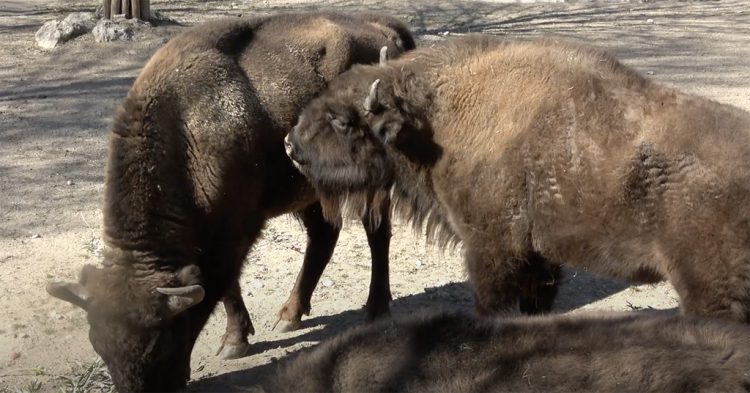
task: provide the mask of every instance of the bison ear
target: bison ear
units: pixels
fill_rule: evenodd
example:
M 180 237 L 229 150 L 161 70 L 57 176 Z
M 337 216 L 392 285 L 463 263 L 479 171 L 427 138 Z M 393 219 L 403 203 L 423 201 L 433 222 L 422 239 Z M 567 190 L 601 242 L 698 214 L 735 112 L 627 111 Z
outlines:
M 331 125 L 336 132 L 341 135 L 345 135 L 348 133 L 350 120 L 346 115 L 329 112 L 325 114 L 327 122 Z
M 402 128 L 404 120 L 401 114 L 391 111 L 383 112 L 382 116 L 378 117 L 371 127 L 373 132 L 384 144 L 388 144 L 394 142 Z
M 87 289 L 83 286 L 77 283 L 61 282 L 53 282 L 46 285 L 45 289 L 48 294 L 59 299 L 69 302 L 87 311 L 89 296 Z

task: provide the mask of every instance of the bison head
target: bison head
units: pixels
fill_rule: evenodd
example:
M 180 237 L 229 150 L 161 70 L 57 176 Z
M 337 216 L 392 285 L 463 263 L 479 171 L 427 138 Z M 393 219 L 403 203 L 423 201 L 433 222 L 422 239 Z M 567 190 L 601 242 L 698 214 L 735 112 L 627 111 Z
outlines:
M 392 95 L 379 97 L 379 89 L 383 88 L 379 79 L 362 84 L 362 74 L 375 68 L 386 68 L 385 60 L 386 46 L 381 51 L 381 64 L 374 66 L 357 65 L 334 80 L 327 91 L 307 106 L 300 116 L 296 125 L 285 138 L 285 150 L 293 163 L 315 186 L 322 203 L 326 218 L 334 222 L 342 205 L 349 203 L 349 212 L 361 216 L 366 212 L 368 206 L 378 206 L 376 199 L 383 199 L 392 186 L 396 170 L 387 149 L 396 141 L 405 120 Z
M 78 283 L 54 282 L 47 285 L 46 290 L 50 295 L 69 302 L 87 311 L 87 318 L 90 326 L 89 337 L 93 347 L 107 366 L 119 392 L 175 391 L 184 387 L 189 379 L 190 369 L 190 355 L 197 333 L 185 311 L 202 301 L 205 294 L 204 290 L 197 282 L 199 275 L 196 267 L 192 265 L 173 273 L 154 272 L 146 276 L 138 274 L 130 267 L 114 265 L 99 269 L 87 264 L 82 270 Z M 152 282 L 168 283 L 171 287 L 156 286 Z

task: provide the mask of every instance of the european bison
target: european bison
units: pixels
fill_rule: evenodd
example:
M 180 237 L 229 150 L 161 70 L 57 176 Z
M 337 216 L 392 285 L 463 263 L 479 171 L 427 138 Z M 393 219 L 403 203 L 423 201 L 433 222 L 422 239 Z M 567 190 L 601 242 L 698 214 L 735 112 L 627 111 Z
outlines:
M 461 241 L 475 298 L 475 311 L 484 315 L 516 309 L 524 270 L 543 272 L 558 263 L 587 268 L 599 274 L 651 283 L 668 279 L 679 293 L 683 313 L 750 322 L 750 114 L 737 108 L 673 90 L 646 79 L 607 54 L 587 46 L 555 40 L 519 41 L 479 35 L 453 39 L 444 45 L 416 50 L 383 65 L 356 66 L 333 80 L 326 91 L 310 103 L 285 141 L 288 155 L 316 187 L 327 216 L 337 215 L 342 201 L 356 214 L 366 209 L 362 202 L 374 195 L 390 193 L 395 209 L 426 229 L 441 244 Z
M 87 309 L 91 344 L 107 365 L 119 392 L 172 391 L 185 386 L 190 374 L 190 354 L 197 337 L 220 299 L 227 310 L 227 330 L 222 340 L 222 358 L 242 357 L 249 347 L 247 336 L 255 332 L 240 293 L 239 276 L 244 258 L 267 219 L 289 212 L 297 213 L 307 230 L 308 242 L 303 265 L 294 288 L 278 316 L 284 328 L 295 328 L 303 313 L 309 314 L 311 294 L 333 251 L 339 231 L 324 221 L 314 190 L 284 154 L 283 138 L 294 124 L 304 104 L 322 91 L 333 77 L 356 63 L 377 62 L 385 45 L 391 57 L 416 47 L 408 27 L 393 17 L 374 14 L 307 13 L 209 22 L 176 36 L 152 57 L 124 99 L 112 126 L 104 208 L 104 240 L 109 247 L 101 269 L 88 265 L 82 269 L 79 283 L 49 283 L 49 294 Z M 390 296 L 388 278 L 389 220 L 385 215 L 380 222 L 364 219 L 373 258 L 372 280 L 366 311 L 370 319 L 387 313 Z
M 405 318 L 393 318 L 350 330 L 297 355 L 279 368 L 266 387 L 268 392 L 452 392 L 676 392 L 750 392 L 750 328 L 742 324 L 685 316 L 647 315 L 653 312 L 620 312 L 581 315 L 531 316 L 496 320 L 443 313 Z M 263 391 L 258 385 L 249 391 Z

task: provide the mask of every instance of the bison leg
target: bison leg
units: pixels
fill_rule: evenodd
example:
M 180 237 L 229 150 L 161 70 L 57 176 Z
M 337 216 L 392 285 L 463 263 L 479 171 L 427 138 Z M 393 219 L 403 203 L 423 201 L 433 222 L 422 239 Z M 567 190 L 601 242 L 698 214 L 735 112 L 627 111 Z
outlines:
M 311 306 L 310 302 L 312 294 L 324 270 L 331 258 L 340 230 L 335 228 L 324 219 L 320 203 L 316 202 L 303 210 L 301 217 L 308 236 L 307 244 L 302 268 L 298 274 L 295 285 L 288 299 L 283 305 L 278 314 L 278 318 L 273 330 L 279 332 L 286 332 L 298 329 L 301 323 L 302 314 L 309 315 Z
M 558 287 L 561 277 L 561 272 L 560 265 L 551 263 L 537 253 L 532 253 L 527 264 L 521 263 L 521 278 L 520 285 L 521 289 L 520 302 L 519 306 L 522 313 L 531 314 L 547 313 L 551 311 L 553 303 L 558 291 Z
M 484 316 L 502 315 L 518 311 L 518 305 L 520 294 L 521 273 L 518 264 L 519 259 L 498 253 L 492 254 L 486 249 L 483 254 L 476 248 L 466 246 L 465 257 L 466 263 L 475 303 L 475 314 Z
M 362 220 L 364 224 L 371 253 L 372 262 L 371 279 L 368 298 L 365 307 L 365 321 L 370 322 L 382 316 L 390 316 L 389 303 L 392 298 L 389 281 L 389 248 L 391 236 L 391 225 L 389 213 L 389 203 L 387 200 L 380 209 L 382 213 L 380 225 L 372 231 L 373 224 L 368 216 Z
M 253 326 L 248 312 L 241 295 L 241 290 L 239 280 L 235 280 L 222 299 L 227 315 L 227 324 L 226 331 L 222 338 L 221 344 L 216 353 L 222 360 L 236 359 L 245 356 L 250 346 L 247 337 L 251 334 L 255 335 L 255 330 Z

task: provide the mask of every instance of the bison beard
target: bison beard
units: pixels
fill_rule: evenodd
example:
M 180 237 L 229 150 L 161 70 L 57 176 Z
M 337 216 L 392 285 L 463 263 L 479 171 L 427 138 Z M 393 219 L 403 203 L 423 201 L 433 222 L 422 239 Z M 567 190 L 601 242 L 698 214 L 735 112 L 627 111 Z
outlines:
M 616 278 L 652 283 L 668 279 L 679 294 L 682 313 L 750 322 L 750 168 L 743 164 L 750 161 L 750 114 L 737 108 L 664 87 L 646 79 L 607 54 L 587 46 L 554 40 L 516 41 L 481 35 L 471 35 L 429 48 L 422 48 L 380 65 L 356 66 L 332 80 L 327 90 L 307 106 L 287 138 L 295 155 L 306 158 L 301 170 L 319 190 L 323 189 L 330 205 L 351 200 L 360 203 L 351 212 L 367 212 L 366 198 L 349 197 L 353 183 L 357 193 L 391 190 L 391 207 L 444 246 L 461 241 L 478 314 L 492 314 L 551 305 L 559 278 L 559 264 L 564 263 Z M 369 182 L 383 165 L 394 170 L 389 182 Z M 344 162 L 358 178 L 341 178 L 337 184 L 329 174 L 340 170 Z
M 129 91 L 115 117 L 110 135 L 110 149 L 105 188 L 103 239 L 108 248 L 101 268 L 84 267 L 78 283 L 50 283 L 46 289 L 51 295 L 86 309 L 92 346 L 102 356 L 120 393 L 146 391 L 174 391 L 184 387 L 190 377 L 190 359 L 193 345 L 218 302 L 222 302 L 227 314 L 227 326 L 216 354 L 225 359 L 243 357 L 250 348 L 248 336 L 255 332 L 241 294 L 239 278 L 243 262 L 266 220 L 290 212 L 304 224 L 308 238 L 303 264 L 289 298 L 282 306 L 274 329 L 282 332 L 298 328 L 303 314 L 310 315 L 310 298 L 334 250 L 340 231 L 325 221 L 315 191 L 284 154 L 284 137 L 294 124 L 303 105 L 321 92 L 332 78 L 356 63 L 375 63 L 385 52 L 395 57 L 416 47 L 408 26 L 393 16 L 363 13 L 350 15 L 331 12 L 310 12 L 246 19 L 237 18 L 207 22 L 181 33 L 153 55 Z M 389 216 L 363 219 L 372 256 L 372 277 L 364 317 L 369 321 L 389 314 L 388 256 L 391 232 Z M 387 212 L 389 200 L 381 195 L 370 200 Z
M 480 319 L 458 314 L 434 313 L 394 318 L 373 325 L 355 328 L 324 341 L 316 347 L 284 360 L 276 373 L 264 387 L 266 392 L 450 392 L 454 393 L 499 392 L 678 392 L 692 391 L 749 392 L 750 384 L 747 368 L 750 363 L 750 329 L 743 325 L 689 317 L 649 315 L 656 312 L 622 312 L 618 313 L 588 313 L 547 317 L 521 317 L 503 320 Z M 263 391 L 260 386 L 249 392 Z

